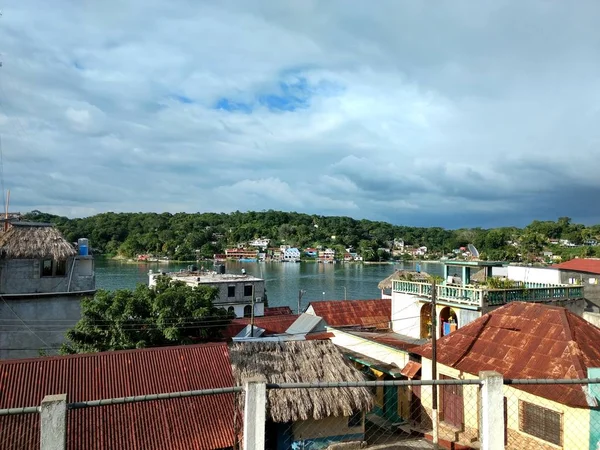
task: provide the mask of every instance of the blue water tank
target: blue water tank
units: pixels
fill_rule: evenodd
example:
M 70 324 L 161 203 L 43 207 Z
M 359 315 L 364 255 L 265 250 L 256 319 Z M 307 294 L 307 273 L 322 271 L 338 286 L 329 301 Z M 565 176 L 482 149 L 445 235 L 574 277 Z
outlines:
M 89 243 L 87 238 L 80 238 L 79 240 L 78 238 L 78 243 L 79 255 L 82 256 L 88 256 L 89 252 Z

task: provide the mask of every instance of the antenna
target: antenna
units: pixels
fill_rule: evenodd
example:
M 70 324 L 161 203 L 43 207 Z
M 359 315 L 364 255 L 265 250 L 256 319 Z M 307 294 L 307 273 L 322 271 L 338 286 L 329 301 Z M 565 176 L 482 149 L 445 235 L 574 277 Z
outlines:
M 468 244 L 468 249 L 471 254 L 473 258 L 478 259 L 480 255 L 479 252 L 476 247 L 472 244 Z

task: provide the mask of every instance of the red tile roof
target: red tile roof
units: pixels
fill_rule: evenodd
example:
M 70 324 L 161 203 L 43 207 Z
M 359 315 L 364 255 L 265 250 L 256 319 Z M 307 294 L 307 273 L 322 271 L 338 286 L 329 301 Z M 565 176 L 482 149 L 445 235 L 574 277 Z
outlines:
M 265 330 L 265 335 L 281 334 L 286 332 L 286 331 L 299 316 L 292 314 L 290 315 L 267 316 L 255 317 L 254 320 L 254 325 Z M 244 327 L 250 324 L 251 318 L 236 318 L 229 324 L 223 332 L 223 337 L 230 339 L 237 335 Z
M 291 315 L 294 313 L 293 312 L 289 306 L 281 306 L 277 307 L 268 307 L 264 308 L 264 316 L 270 316 L 287 315 Z
M 327 324 L 333 327 L 354 327 L 384 329 L 389 329 L 391 317 L 391 299 L 370 299 L 368 300 L 347 300 L 325 301 L 315 301 L 310 303 L 315 314 L 323 318 Z
M 66 393 L 68 403 L 100 399 L 234 386 L 234 381 L 226 343 L 196 345 L 7 361 L 0 362 L 0 408 L 8 408 L 40 405 L 45 395 Z M 234 394 L 222 394 L 197 397 L 103 406 L 68 411 L 67 428 L 68 449 L 73 450 L 136 448 L 203 449 L 230 447 L 234 444 Z M 19 442 L 19 449 L 39 449 L 39 414 L 0 416 L 0 442 L 7 445 L 11 442 Z
M 539 378 L 548 379 L 581 379 L 587 377 L 587 368 L 600 367 L 600 329 L 563 308 L 532 303 L 514 302 L 497 309 L 487 314 L 439 340 L 437 354 L 440 363 L 475 375 L 484 370 L 493 370 L 503 374 L 504 378 L 521 379 Z M 514 386 L 538 396 L 576 407 L 587 407 L 586 397 L 581 385 L 536 385 Z M 427 358 L 431 358 L 431 343 L 410 350 Z
M 579 272 L 583 272 L 596 274 L 600 274 L 600 259 L 592 259 L 588 258 L 582 259 L 577 258 L 562 263 L 553 265 L 552 268 Z

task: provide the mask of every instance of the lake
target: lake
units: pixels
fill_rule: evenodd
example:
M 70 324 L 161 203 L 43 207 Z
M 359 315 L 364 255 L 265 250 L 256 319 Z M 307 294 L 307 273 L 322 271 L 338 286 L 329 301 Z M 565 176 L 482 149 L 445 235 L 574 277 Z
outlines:
M 311 301 L 345 299 L 365 299 L 380 298 L 380 292 L 376 284 L 398 269 L 415 270 L 416 263 L 376 264 L 345 263 L 331 264 L 305 263 L 243 263 L 228 260 L 226 267 L 227 273 L 240 273 L 244 268 L 247 274 L 265 278 L 269 306 L 289 306 L 296 311 L 299 290 L 305 290 L 302 300 L 303 307 Z M 96 256 L 96 288 L 110 290 L 135 288 L 138 283 L 148 284 L 148 270 L 176 271 L 187 268 L 189 264 L 130 263 Z M 420 262 L 422 270 L 433 275 L 442 275 L 443 267 L 440 263 Z M 212 263 L 206 262 L 206 268 L 213 268 Z

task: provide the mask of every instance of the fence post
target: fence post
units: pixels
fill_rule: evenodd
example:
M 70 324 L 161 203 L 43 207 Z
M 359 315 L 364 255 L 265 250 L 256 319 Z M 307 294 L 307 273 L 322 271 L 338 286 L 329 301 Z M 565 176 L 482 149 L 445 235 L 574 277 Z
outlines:
M 245 397 L 244 416 L 243 450 L 264 450 L 265 444 L 266 400 L 266 379 L 258 377 L 246 380 L 244 384 Z
M 483 371 L 479 373 L 482 383 L 482 387 L 480 391 L 481 407 L 481 427 L 480 432 L 481 446 L 481 450 L 500 450 L 504 449 L 504 409 L 503 380 L 502 375 L 493 371 Z
M 40 415 L 40 450 L 66 450 L 66 444 L 67 394 L 61 394 L 59 395 L 46 395 L 42 401 Z

